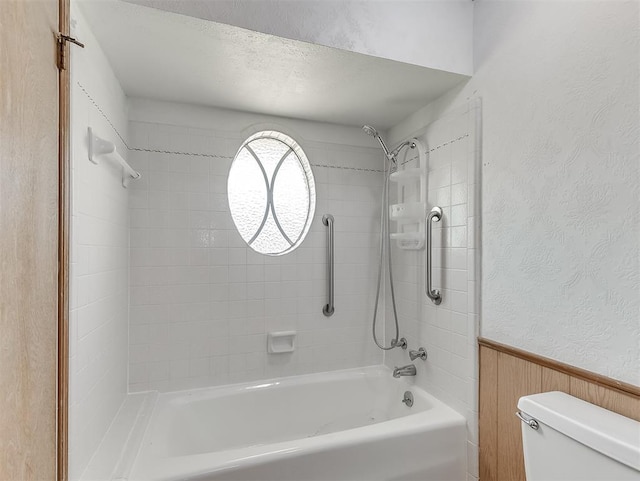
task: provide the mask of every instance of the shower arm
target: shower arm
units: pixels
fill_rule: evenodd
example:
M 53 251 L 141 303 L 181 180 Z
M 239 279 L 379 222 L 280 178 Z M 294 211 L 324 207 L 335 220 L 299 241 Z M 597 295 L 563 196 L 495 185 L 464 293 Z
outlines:
M 401 151 L 404 148 L 408 146 L 413 150 L 416 146 L 415 142 L 411 141 L 412 140 L 407 140 L 397 146 L 394 150 L 390 152 L 387 156 L 390 160 L 395 162 L 397 160 L 397 156 Z
M 362 130 L 368 135 L 376 138 L 380 145 L 387 159 L 394 164 L 398 163 L 397 162 L 397 154 L 405 147 L 409 145 L 412 149 L 416 147 L 416 143 L 412 140 L 405 141 L 399 145 L 390 152 L 388 148 L 382 137 L 380 135 L 377 130 L 369 125 L 363 125 Z

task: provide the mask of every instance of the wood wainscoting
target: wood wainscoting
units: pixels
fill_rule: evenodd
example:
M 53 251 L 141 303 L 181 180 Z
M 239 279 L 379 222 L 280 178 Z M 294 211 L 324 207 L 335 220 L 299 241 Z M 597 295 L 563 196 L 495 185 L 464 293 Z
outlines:
M 518 399 L 525 395 L 550 391 L 562 391 L 607 409 L 640 421 L 640 387 L 635 386 L 498 343 L 480 338 L 479 343 L 480 360 L 479 411 L 480 481 L 525 481 L 524 461 L 521 434 L 521 422 L 515 415 Z
M 67 386 L 66 382 L 68 294 L 68 177 L 69 72 L 60 68 L 58 33 L 69 35 L 69 0 L 0 0 L 0 153 L 0 481 L 62 481 L 66 479 Z

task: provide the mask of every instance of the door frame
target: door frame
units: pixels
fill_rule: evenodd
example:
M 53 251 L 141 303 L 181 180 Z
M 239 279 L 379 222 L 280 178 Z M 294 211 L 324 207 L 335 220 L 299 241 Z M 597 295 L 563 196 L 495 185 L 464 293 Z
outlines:
M 61 42 L 61 54 L 67 61 L 59 63 L 59 116 L 58 185 L 58 296 L 57 389 L 57 481 L 68 481 L 68 430 L 69 364 L 69 272 L 70 266 L 69 243 L 70 221 L 70 159 L 69 155 L 70 125 L 70 99 L 69 42 Z M 70 36 L 70 0 L 58 0 L 59 8 L 59 34 Z

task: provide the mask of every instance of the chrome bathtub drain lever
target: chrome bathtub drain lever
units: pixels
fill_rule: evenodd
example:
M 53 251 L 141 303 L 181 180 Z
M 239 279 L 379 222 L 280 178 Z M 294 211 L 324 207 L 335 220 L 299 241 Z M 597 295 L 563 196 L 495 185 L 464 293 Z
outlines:
M 404 396 L 402 400 L 402 403 L 406 404 L 407 407 L 412 407 L 414 402 L 414 398 L 412 393 L 409 391 L 404 391 Z

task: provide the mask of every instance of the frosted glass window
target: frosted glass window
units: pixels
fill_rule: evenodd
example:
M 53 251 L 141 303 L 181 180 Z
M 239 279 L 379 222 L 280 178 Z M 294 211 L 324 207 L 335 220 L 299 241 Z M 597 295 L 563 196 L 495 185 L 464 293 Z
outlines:
M 292 251 L 303 241 L 309 229 L 315 210 L 315 186 L 310 164 L 303 150 L 291 137 L 276 131 L 263 131 L 253 135 L 244 142 L 238 151 L 231 166 L 228 179 L 228 196 L 230 211 L 235 225 L 242 238 L 256 251 L 268 255 L 279 255 Z

